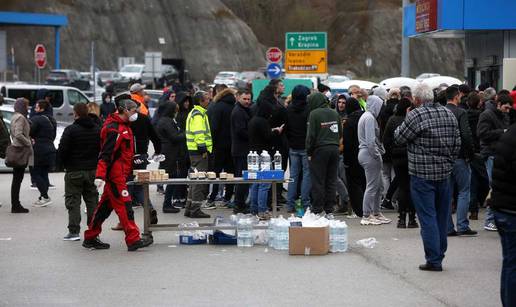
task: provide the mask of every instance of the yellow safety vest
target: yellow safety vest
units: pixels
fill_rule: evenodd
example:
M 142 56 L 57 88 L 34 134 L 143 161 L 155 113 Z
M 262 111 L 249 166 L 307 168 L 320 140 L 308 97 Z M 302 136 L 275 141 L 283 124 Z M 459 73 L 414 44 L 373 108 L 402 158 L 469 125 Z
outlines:
M 196 152 L 200 152 L 199 149 L 203 147 L 207 149 L 205 150 L 210 153 L 212 152 L 212 140 L 208 116 L 205 109 L 199 105 L 196 105 L 188 115 L 186 123 L 186 137 L 187 147 L 189 151 Z

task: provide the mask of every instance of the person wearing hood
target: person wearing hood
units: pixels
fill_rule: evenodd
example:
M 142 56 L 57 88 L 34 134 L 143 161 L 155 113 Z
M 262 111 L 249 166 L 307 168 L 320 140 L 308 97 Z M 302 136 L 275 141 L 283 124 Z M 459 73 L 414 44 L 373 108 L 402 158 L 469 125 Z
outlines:
M 51 204 L 52 202 L 48 194 L 49 185 L 48 172 L 55 166 L 56 156 L 56 149 L 53 142 L 56 136 L 57 123 L 53 117 L 49 115 L 48 109 L 52 106 L 45 100 L 40 100 L 36 103 L 35 110 L 35 114 L 31 119 L 31 128 L 30 135 L 34 142 L 34 160 L 33 177 L 40 194 L 38 200 L 34 202 L 34 207 L 45 207 Z
M 486 170 L 488 175 L 490 188 L 492 181 L 492 175 L 494 156 L 494 151 L 496 144 L 508 127 L 510 122 L 508 115 L 512 106 L 513 102 L 510 96 L 506 95 L 502 95 L 498 97 L 494 110 L 486 104 L 486 109 L 480 115 L 477 128 L 477 134 L 480 141 L 481 155 L 485 162 Z M 496 231 L 497 229 L 494 221 L 494 217 L 490 208 L 487 208 L 484 224 L 484 229 L 488 231 Z M 492 96 L 489 92 L 492 87 L 485 90 L 484 95 Z
M 210 123 L 211 133 L 213 140 L 213 171 L 218 174 L 223 171 L 230 173 L 234 173 L 234 167 L 231 152 L 231 114 L 236 102 L 235 92 L 232 89 L 226 88 L 217 93 L 213 100 L 210 110 L 208 113 Z M 234 186 L 226 183 L 223 201 L 224 203 L 223 207 L 227 208 L 233 196 Z M 215 198 L 218 193 L 220 185 L 213 185 L 212 191 L 208 200 L 206 209 L 215 209 Z
M 306 141 L 306 149 L 310 166 L 312 201 L 312 211 L 315 213 L 321 213 L 324 211 L 328 214 L 334 211 L 336 196 L 336 186 L 339 158 L 339 145 L 342 134 L 342 128 L 339 115 L 335 110 L 330 109 L 326 97 L 321 93 L 316 92 L 308 96 L 308 105 L 310 112 L 308 119 L 308 123 Z
M 397 226 L 397 228 L 418 228 L 415 209 L 410 194 L 410 178 L 408 168 L 408 157 L 406 145 L 398 145 L 394 143 L 394 132 L 398 126 L 402 124 L 406 116 L 408 110 L 411 106 L 411 101 L 406 98 L 402 98 L 398 103 L 394 115 L 389 118 L 382 138 L 386 153 L 391 157 L 392 164 L 398 184 L 398 208 L 399 216 Z M 409 218 L 408 225 L 406 218 L 408 213 Z
M 308 87 L 301 85 L 297 85 L 292 92 L 292 101 L 287 109 L 287 119 L 285 127 L 285 132 L 289 145 L 290 173 L 290 177 L 294 180 L 288 184 L 287 204 L 287 209 L 289 213 L 295 213 L 295 203 L 298 193 L 297 189 L 301 178 L 301 190 L 300 194 L 302 203 L 305 209 L 310 206 L 310 193 L 311 187 L 309 165 L 305 145 L 307 129 L 308 109 L 306 100 L 311 91 Z
M 359 145 L 357 129 L 359 120 L 364 112 L 361 108 L 358 100 L 352 97 L 347 98 L 345 110 L 347 117 L 346 121 L 343 124 L 343 159 L 346 170 L 346 177 L 348 185 L 348 189 L 351 206 L 354 212 L 357 216 L 362 217 L 362 211 L 363 197 L 366 185 L 365 173 L 358 160 Z
M 179 109 L 179 105 L 174 102 L 170 102 L 164 107 L 162 115 L 157 125 L 157 132 L 162 144 L 162 152 L 165 156 L 164 167 L 171 178 L 186 178 L 188 173 L 187 162 L 187 158 L 188 152 L 186 146 L 186 140 L 185 131 L 181 129 L 175 117 Z M 167 185 L 163 205 L 163 213 L 179 213 L 181 208 L 185 208 L 186 202 L 187 187 L 183 185 Z
M 108 92 L 104 92 L 103 94 L 102 92 L 102 103 L 100 107 L 100 118 L 104 121 L 106 120 L 109 115 L 115 112 L 116 112 L 116 107 L 114 103 L 112 101 L 112 94 Z
M 337 181 L 337 192 L 339 196 L 340 200 L 340 204 L 337 209 L 336 213 L 348 213 L 349 217 L 353 215 L 352 209 L 349 205 L 349 194 L 347 186 L 346 171 L 343 158 L 343 138 L 341 138 L 339 146 L 339 159 Z M 346 106 L 346 102 L 348 98 L 346 94 L 341 94 L 336 97 L 335 107 L 338 114 L 339 114 L 341 127 L 344 125 L 347 119 Z
M 28 165 L 33 165 L 33 148 L 32 141 L 30 137 L 30 123 L 27 118 L 29 101 L 24 98 L 19 98 L 15 101 L 14 108 L 14 113 L 11 118 L 10 134 L 12 141 L 12 146 L 27 148 L 29 152 L 28 161 L 22 161 Z M 24 208 L 21 204 L 19 195 L 22 181 L 23 181 L 26 165 L 25 166 L 15 167 L 13 169 L 13 175 L 11 187 L 11 213 L 29 213 L 28 209 Z
M 363 201 L 363 216 L 361 221 L 361 225 L 377 225 L 390 223 L 392 221 L 384 216 L 380 211 L 382 180 L 382 156 L 385 152 L 383 145 L 380 140 L 380 130 L 377 119 L 383 104 L 383 101 L 378 96 L 372 95 L 367 98 L 367 110 L 359 120 L 358 127 L 359 153 L 357 158 L 364 169 L 366 178 L 366 188 Z
M 268 103 L 261 103 L 256 110 L 256 114 L 251 119 L 248 126 L 249 142 L 249 149 L 259 154 L 264 151 L 268 152 L 272 157 L 272 140 L 283 132 L 283 126 L 272 128 L 271 129 L 270 122 L 273 112 L 273 106 Z M 271 214 L 267 211 L 268 207 L 268 195 L 271 185 L 270 183 L 256 183 L 251 185 L 250 192 L 250 210 L 252 214 L 256 214 L 262 220 L 267 220 L 271 218 Z
M 100 150 L 100 128 L 88 115 L 88 106 L 83 103 L 76 103 L 73 108 L 75 121 L 70 125 L 65 128 L 60 140 L 58 151 L 58 160 L 65 170 L 65 205 L 68 212 L 68 234 L 62 239 L 68 241 L 80 241 L 81 205 L 81 197 L 83 198 L 86 206 L 87 220 L 87 225 L 91 220 L 93 213 L 98 201 L 98 192 L 94 183 L 97 164 L 97 160 Z
M 188 93 L 181 91 L 182 92 L 177 92 L 175 100 L 177 103 L 179 107 L 179 111 L 176 116 L 176 120 L 178 123 L 180 128 L 184 131 L 185 131 L 186 127 L 186 121 L 189 113 L 192 109 L 193 108 L 192 99 L 190 95 L 188 95 Z
M 163 95 L 159 98 L 158 102 L 158 106 L 150 122 L 154 125 L 152 126 L 157 126 L 160 118 L 162 117 L 165 112 L 165 110 L 169 104 L 170 103 L 175 101 L 176 97 L 176 93 L 172 91 L 168 90 L 169 91 L 164 91 Z

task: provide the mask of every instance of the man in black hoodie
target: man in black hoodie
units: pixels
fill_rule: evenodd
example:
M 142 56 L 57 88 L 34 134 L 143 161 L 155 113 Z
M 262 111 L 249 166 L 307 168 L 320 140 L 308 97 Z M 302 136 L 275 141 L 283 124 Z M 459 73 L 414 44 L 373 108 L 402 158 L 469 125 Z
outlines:
M 510 96 L 502 95 L 497 98 L 496 104 L 493 109 L 494 101 L 489 105 L 486 104 L 486 110 L 480 114 L 477 130 L 477 135 L 480 140 L 481 154 L 485 161 L 486 168 L 490 184 L 491 186 L 494 155 L 494 147 L 509 125 L 509 112 L 512 107 L 512 100 Z M 490 231 L 497 231 L 496 226 L 494 223 L 494 217 L 489 207 L 486 212 L 486 215 L 484 223 L 484 229 Z M 486 91 L 490 97 L 492 93 L 489 87 Z
M 295 203 L 297 196 L 297 189 L 299 182 L 301 170 L 302 171 L 301 190 L 301 200 L 305 209 L 310 206 L 310 194 L 311 186 L 309 165 L 305 146 L 307 127 L 307 121 L 309 112 L 306 101 L 307 97 L 310 93 L 310 89 L 302 85 L 297 85 L 292 92 L 292 101 L 287 108 L 287 120 L 285 128 L 285 133 L 289 144 L 290 172 L 290 177 L 294 180 L 288 184 L 287 207 L 289 213 L 295 213 Z
M 231 124 L 231 154 L 233 158 L 234 165 L 235 177 L 241 177 L 243 170 L 247 170 L 247 156 L 249 152 L 249 143 L 248 124 L 251 118 L 251 113 L 250 109 L 251 101 L 251 95 L 249 91 L 244 90 L 237 93 L 237 99 L 238 101 L 232 111 L 230 120 Z M 237 185 L 235 189 L 234 208 L 233 212 L 236 214 L 241 213 L 248 213 L 249 209 L 245 202 L 248 194 L 249 188 L 247 185 Z
M 227 88 L 217 93 L 217 94 L 214 98 L 209 111 L 209 117 L 211 132 L 213 143 L 214 167 L 214 172 L 218 174 L 223 171 L 230 173 L 234 173 L 234 167 L 231 152 L 231 114 L 236 102 L 236 98 L 232 89 Z M 215 209 L 214 203 L 216 195 L 218 194 L 219 185 L 213 185 L 212 193 L 210 195 L 206 209 Z M 224 196 L 224 207 L 227 207 L 233 195 L 233 185 L 225 185 L 226 190 Z
M 308 107 L 310 111 L 308 122 L 306 141 L 306 149 L 310 163 L 312 202 L 312 208 L 314 213 L 320 213 L 324 211 L 328 214 L 333 212 L 336 202 L 336 186 L 339 156 L 339 145 L 342 132 L 342 127 L 340 123 L 340 118 L 337 112 L 329 108 L 328 102 L 325 96 L 320 93 L 315 93 L 308 96 Z
M 74 113 L 75 119 L 74 123 L 64 129 L 60 142 L 58 152 L 58 161 L 64 168 L 66 172 L 64 179 L 65 181 L 65 205 L 68 211 L 69 220 L 68 225 L 69 233 L 62 239 L 70 241 L 79 241 L 80 224 L 81 220 L 81 197 L 84 199 L 87 210 L 87 219 L 88 225 L 98 202 L 98 194 L 97 189 L 94 183 L 98 157 L 100 149 L 100 127 L 96 125 L 88 115 L 88 109 L 85 103 L 79 103 L 74 106 Z

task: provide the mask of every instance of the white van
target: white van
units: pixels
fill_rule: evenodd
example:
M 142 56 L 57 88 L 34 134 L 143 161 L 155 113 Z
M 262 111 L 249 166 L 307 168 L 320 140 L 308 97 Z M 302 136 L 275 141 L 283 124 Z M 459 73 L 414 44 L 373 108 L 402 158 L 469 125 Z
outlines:
M 52 103 L 54 116 L 57 122 L 73 122 L 74 118 L 73 113 L 73 106 L 78 102 L 87 103 L 91 100 L 81 91 L 76 88 L 64 86 L 43 85 L 21 84 L 12 84 L 6 83 L 0 85 L 0 93 L 5 97 L 13 98 L 14 99 L 22 97 L 27 98 L 29 101 L 31 106 L 36 102 L 37 92 L 41 89 L 46 89 L 52 96 Z

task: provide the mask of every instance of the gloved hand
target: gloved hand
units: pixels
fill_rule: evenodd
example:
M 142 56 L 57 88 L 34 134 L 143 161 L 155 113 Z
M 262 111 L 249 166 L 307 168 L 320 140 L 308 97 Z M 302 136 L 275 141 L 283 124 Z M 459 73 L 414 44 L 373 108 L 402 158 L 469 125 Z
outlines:
M 135 158 L 133 161 L 134 164 L 136 165 L 140 165 L 144 163 L 146 161 L 142 159 L 138 157 L 139 158 Z
M 97 190 L 102 190 L 105 184 L 105 181 L 99 178 L 96 178 L 94 181 L 94 183 L 97 188 Z

